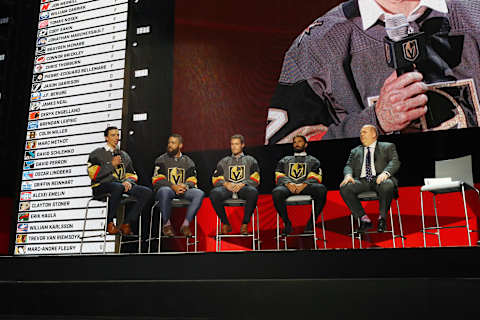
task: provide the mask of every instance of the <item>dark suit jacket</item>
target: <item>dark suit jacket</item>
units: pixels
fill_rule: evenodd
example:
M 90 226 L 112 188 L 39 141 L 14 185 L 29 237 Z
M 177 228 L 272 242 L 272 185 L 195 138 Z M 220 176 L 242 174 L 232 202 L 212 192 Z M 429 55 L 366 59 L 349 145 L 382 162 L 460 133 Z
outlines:
M 391 178 L 397 186 L 398 182 L 394 176 L 400 168 L 400 163 L 395 145 L 391 143 L 377 141 L 374 156 L 374 162 L 376 174 L 378 175 L 385 171 L 390 173 Z M 351 150 L 350 156 L 344 169 L 344 176 L 350 174 L 355 180 L 360 178 L 363 163 L 364 153 L 364 147 L 362 144 Z

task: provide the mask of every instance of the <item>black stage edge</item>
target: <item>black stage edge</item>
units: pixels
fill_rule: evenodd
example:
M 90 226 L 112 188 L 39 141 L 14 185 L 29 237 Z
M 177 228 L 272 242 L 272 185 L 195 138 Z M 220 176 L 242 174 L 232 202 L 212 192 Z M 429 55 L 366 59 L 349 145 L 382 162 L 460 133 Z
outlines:
M 3 298 L 0 319 L 218 319 L 303 319 L 309 316 L 328 319 L 369 319 L 373 318 L 396 319 L 426 319 L 434 316 L 462 318 L 478 314 L 478 295 L 480 287 L 480 248 L 382 249 L 276 252 L 278 251 L 146 255 L 66 256 L 30 257 L 0 257 L 0 281 Z

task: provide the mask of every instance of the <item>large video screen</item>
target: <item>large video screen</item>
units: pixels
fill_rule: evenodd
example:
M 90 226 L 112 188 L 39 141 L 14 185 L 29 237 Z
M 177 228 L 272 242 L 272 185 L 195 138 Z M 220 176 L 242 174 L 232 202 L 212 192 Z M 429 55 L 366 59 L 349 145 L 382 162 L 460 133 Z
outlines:
M 450 6 L 448 14 L 427 10 L 411 25 L 414 40 L 403 43 L 407 49 L 405 59 L 415 60 L 415 67 L 424 77 L 423 82 L 429 86 L 428 91 L 415 93 L 407 103 L 415 108 L 389 101 L 378 101 L 381 89 L 396 70 L 388 65 L 384 39 L 387 35 L 381 22 L 365 29 L 356 0 L 339 5 L 342 1 L 285 1 L 271 2 L 246 1 L 240 4 L 233 2 L 204 1 L 195 3 L 189 1 L 176 1 L 173 121 L 173 130 L 184 133 L 187 150 L 221 149 L 225 147 L 225 141 L 219 138 L 242 132 L 247 138 L 247 145 L 289 143 L 295 134 L 303 134 L 313 141 L 357 137 L 363 124 L 376 124 L 383 134 L 400 134 L 477 127 L 480 117 L 477 89 L 479 69 L 478 34 L 468 32 L 455 21 L 456 9 Z M 418 102 L 422 93 L 428 97 L 427 112 L 422 112 L 424 104 Z M 202 127 L 202 134 L 198 134 L 192 127 Z M 426 44 L 420 45 L 421 38 L 426 37 Z

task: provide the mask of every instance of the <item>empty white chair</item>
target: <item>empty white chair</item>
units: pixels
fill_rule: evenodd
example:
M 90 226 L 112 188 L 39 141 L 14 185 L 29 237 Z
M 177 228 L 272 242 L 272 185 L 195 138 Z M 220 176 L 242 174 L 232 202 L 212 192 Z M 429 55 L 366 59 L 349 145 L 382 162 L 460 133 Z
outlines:
M 426 234 L 430 234 L 437 235 L 439 247 L 442 247 L 440 233 L 440 229 L 462 228 L 466 228 L 469 247 L 471 244 L 471 237 L 470 233 L 473 232 L 470 228 L 466 203 L 465 190 L 475 190 L 478 196 L 479 192 L 473 185 L 472 162 L 471 154 L 463 157 L 435 162 L 435 179 L 425 179 L 425 185 L 420 189 L 421 201 L 422 227 L 424 246 L 426 248 Z M 465 218 L 465 225 L 459 226 L 441 227 L 439 223 L 436 196 L 440 194 L 452 193 L 453 192 L 461 192 L 462 196 Z M 425 221 L 423 199 L 423 192 L 431 192 L 433 196 L 434 209 L 436 225 L 432 227 L 425 227 Z M 437 230 L 433 232 L 428 232 L 431 230 Z

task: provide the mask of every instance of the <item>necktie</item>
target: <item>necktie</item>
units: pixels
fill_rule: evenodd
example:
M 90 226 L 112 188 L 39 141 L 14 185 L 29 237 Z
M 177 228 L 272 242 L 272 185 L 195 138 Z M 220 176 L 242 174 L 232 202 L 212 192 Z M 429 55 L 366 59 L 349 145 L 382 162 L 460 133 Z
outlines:
M 366 178 L 368 182 L 372 182 L 374 179 L 372 172 L 371 165 L 371 157 L 370 148 L 368 147 L 367 146 L 366 164 Z

